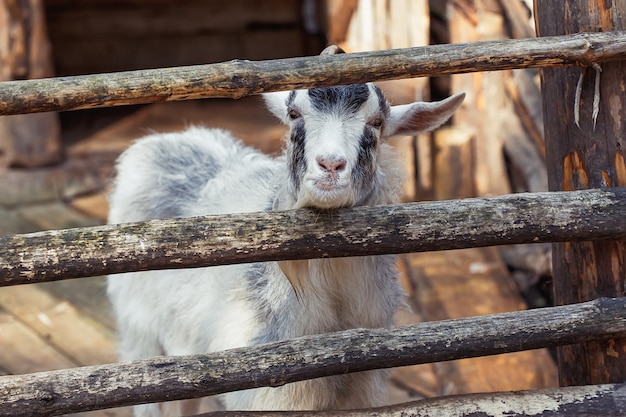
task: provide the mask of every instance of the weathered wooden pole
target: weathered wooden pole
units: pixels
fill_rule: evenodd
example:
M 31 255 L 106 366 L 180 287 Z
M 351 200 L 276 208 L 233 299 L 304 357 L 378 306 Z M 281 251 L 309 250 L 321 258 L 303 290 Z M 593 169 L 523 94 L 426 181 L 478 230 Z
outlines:
M 565 68 L 546 68 L 542 70 L 546 148 L 550 190 L 571 190 L 622 186 L 626 184 L 626 60 L 608 63 Z M 560 305 L 584 301 L 604 296 L 615 297 L 624 295 L 626 275 L 626 241 L 605 241 L 599 242 L 554 243 L 553 257 L 555 302 Z M 540 36 L 566 35 L 583 31 L 604 32 L 626 28 L 626 2 L 602 0 L 597 1 L 577 0 L 536 0 L 535 5 L 537 28 Z M 558 362 L 561 386 L 626 381 L 626 339 L 610 339 L 602 342 L 593 342 L 558 348 Z

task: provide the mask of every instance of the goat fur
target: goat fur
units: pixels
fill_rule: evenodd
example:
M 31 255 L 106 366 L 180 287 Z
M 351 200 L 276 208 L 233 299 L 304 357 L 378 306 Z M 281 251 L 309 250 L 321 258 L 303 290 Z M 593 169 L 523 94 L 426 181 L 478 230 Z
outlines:
M 122 154 L 116 165 L 117 177 L 110 199 L 110 224 L 162 218 L 311 207 L 327 209 L 358 204 L 375 205 L 397 202 L 403 175 L 390 146 L 384 142 L 384 136 L 398 132 L 406 133 L 433 128 L 445 121 L 460 104 L 464 97 L 458 95 L 438 104 L 420 103 L 422 122 L 417 127 L 408 107 L 394 106 L 382 113 L 376 107 L 384 106 L 373 85 L 366 85 L 370 93 L 365 104 L 350 116 L 358 121 L 330 112 L 315 124 L 316 112 L 305 93 L 275 93 L 267 98 L 268 107 L 286 123 L 291 124 L 284 155 L 272 158 L 244 145 L 225 130 L 193 127 L 178 133 L 153 134 L 138 141 Z M 402 301 L 402 291 L 398 283 L 394 255 L 259 263 L 181 270 L 148 271 L 109 276 L 108 291 L 117 319 L 120 359 L 124 361 L 159 355 L 182 355 L 211 352 L 309 335 L 362 327 L 390 327 L 394 313 Z M 336 134 L 358 142 L 358 133 L 364 129 L 376 137 L 377 142 L 372 149 L 372 175 L 366 198 L 353 192 L 347 197 L 316 204 L 313 197 L 294 184 L 292 137 L 296 123 L 306 123 L 306 145 L 313 144 L 319 149 L 333 148 L 324 155 L 336 159 L 342 151 L 322 136 Z M 262 388 L 225 394 L 220 398 L 227 409 L 252 410 L 352 409 L 384 405 L 387 371 L 377 370 L 298 382 L 275 388 Z M 342 181 L 343 173 L 363 159 L 357 148 L 347 158 L 347 167 L 327 168 L 322 188 L 326 190 Z M 369 111 L 383 119 L 385 126 L 363 127 L 369 121 L 358 111 Z M 159 416 L 159 407 L 153 404 L 136 407 L 137 416 Z M 315 165 L 311 148 L 300 156 Z M 315 137 L 315 132 L 329 127 L 337 131 Z M 423 122 L 430 111 L 436 113 L 433 120 Z M 297 297 L 292 285 L 302 287 Z M 356 136 L 349 133 L 357 128 Z

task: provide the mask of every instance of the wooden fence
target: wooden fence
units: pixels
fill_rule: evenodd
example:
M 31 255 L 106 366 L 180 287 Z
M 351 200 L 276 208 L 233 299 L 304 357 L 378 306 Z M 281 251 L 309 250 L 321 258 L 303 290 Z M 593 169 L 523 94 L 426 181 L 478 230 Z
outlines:
M 341 211 L 330 216 L 307 210 L 162 220 L 0 237 L 0 285 L 12 285 L 141 270 L 203 266 L 258 261 L 410 252 L 529 242 L 553 242 L 601 240 L 626 240 L 626 187 L 579 191 L 521 194 L 498 197 L 359 208 Z M 626 337 L 626 298 L 600 298 L 590 302 L 514 313 L 419 324 L 391 330 L 376 329 L 347 331 L 210 354 L 181 357 L 160 357 L 127 363 L 0 377 L 0 415 L 46 416 L 159 401 L 199 397 L 248 388 L 279 385 L 305 379 L 357 371 L 448 360 L 584 342 Z M 626 32 L 617 31 L 570 36 L 415 48 L 401 50 L 259 62 L 238 61 L 213 65 L 64 78 L 0 83 L 0 115 L 205 97 L 237 97 L 271 91 L 446 73 L 557 65 L 589 65 L 626 59 Z M 559 415 L 622 415 L 626 405 L 626 384 L 604 384 L 517 393 L 485 394 L 429 400 L 369 411 L 371 415 Z M 349 411 L 332 415 L 357 415 Z M 171 245 L 173 238 L 185 245 Z

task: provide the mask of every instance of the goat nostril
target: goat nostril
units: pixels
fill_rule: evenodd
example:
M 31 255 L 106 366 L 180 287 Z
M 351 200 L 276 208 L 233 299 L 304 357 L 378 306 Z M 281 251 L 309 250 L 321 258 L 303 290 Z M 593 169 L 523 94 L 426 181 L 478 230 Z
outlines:
M 346 160 L 342 158 L 340 159 L 329 159 L 318 157 L 317 160 L 319 166 L 322 170 L 332 172 L 336 172 L 344 170 L 346 166 Z

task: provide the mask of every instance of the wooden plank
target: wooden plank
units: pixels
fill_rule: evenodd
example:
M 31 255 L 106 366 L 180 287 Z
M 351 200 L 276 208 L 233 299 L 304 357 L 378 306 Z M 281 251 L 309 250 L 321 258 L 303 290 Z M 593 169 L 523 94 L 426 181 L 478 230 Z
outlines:
M 47 9 L 56 67 L 59 75 L 70 75 L 142 69 L 179 65 L 190 65 L 224 61 L 232 59 L 261 59 L 282 58 L 303 55 L 303 31 L 301 27 L 300 2 L 296 0 L 283 1 L 277 0 L 252 1 L 248 0 L 236 0 L 226 3 L 193 0 L 182 2 L 137 2 L 133 1 L 95 2 L 90 1 L 68 4 L 61 2 L 48 2 Z
M 71 200 L 69 204 L 69 207 L 91 218 L 97 219 L 103 223 L 106 223 L 109 209 L 107 197 L 104 192 L 98 192 L 96 193 L 77 197 Z
M 458 198 L 469 198 L 476 195 L 473 178 L 474 165 L 473 152 L 473 145 L 476 139 L 475 130 L 466 125 L 462 125 L 440 129 L 434 133 L 434 145 L 435 151 L 433 165 L 433 187 L 435 200 L 443 200 Z
M 626 104 L 626 85 L 624 81 L 626 61 L 622 60 L 612 64 L 565 69 L 542 69 L 542 83 L 549 186 L 549 190 L 568 190 L 626 186 L 626 125 L 623 121 Z M 606 296 L 623 296 L 626 290 L 624 279 L 626 275 L 626 239 L 607 242 L 568 242 L 553 245 L 553 259 L 555 303 L 564 304 Z M 538 28 L 541 36 L 573 33 L 586 30 L 603 31 L 626 29 L 626 15 L 623 2 L 591 2 L 580 0 L 566 0 L 557 4 L 549 0 L 536 2 Z M 626 338 L 559 348 L 558 352 L 560 381 L 562 385 L 578 385 L 626 380 Z
M 326 7 L 327 19 L 327 36 L 329 44 L 336 44 L 344 47 L 343 43 L 346 41 L 348 29 L 354 13 L 358 5 L 358 0 L 335 0 L 328 3 Z
M 241 56 L 235 57 L 242 59 L 260 60 L 297 57 L 305 54 L 304 47 L 304 33 L 298 28 L 284 28 L 279 30 L 266 30 L 262 29 L 246 31 L 242 36 L 243 52 Z M 319 48 L 310 54 L 316 54 L 322 51 Z M 290 39 L 290 42 L 285 42 L 285 39 Z
M 59 75 L 74 75 L 177 66 L 206 64 L 238 59 L 260 60 L 264 59 L 285 58 L 303 55 L 302 46 L 302 32 L 298 29 L 285 28 L 278 30 L 260 30 L 226 33 L 200 33 L 191 37 L 175 36 L 133 39 L 111 37 L 97 40 L 98 48 L 94 48 L 94 41 L 83 37 L 71 38 L 58 45 L 63 47 L 55 52 L 55 58 Z M 67 50 L 80 51 L 79 54 L 65 54 Z M 284 42 L 284 39 L 292 39 L 292 42 Z
M 508 160 L 509 178 L 512 188 L 514 192 L 524 192 L 529 191 L 533 192 L 546 191 L 548 188 L 547 169 L 545 160 L 540 154 L 521 117 L 515 111 L 510 99 L 507 96 L 507 104 L 500 111 L 501 121 L 499 125 L 502 131 L 507 133 L 502 135 L 503 143 L 503 148 Z
M 54 282 L 37 284 L 41 289 L 57 299 L 59 303 L 64 302 L 68 302 L 76 309 L 78 314 L 85 315 L 92 321 L 96 321 L 111 330 L 115 330 L 115 321 L 111 309 L 111 305 L 106 294 L 106 277 L 100 276 L 73 280 L 66 280 Z
M 50 344 L 48 340 L 36 332 L 13 315 L 0 308 L 0 376 L 14 374 L 27 374 L 31 373 L 72 368 L 79 365 Z M 69 417 L 129 417 L 133 414 L 131 408 L 115 408 L 105 410 L 67 415 Z
M 454 124 L 463 128 L 475 130 L 475 137 L 472 144 L 474 163 L 472 169 L 474 188 L 477 196 L 500 195 L 511 192 L 503 151 L 503 130 L 498 125 L 503 121 L 502 110 L 507 105 L 504 88 L 505 74 L 501 72 L 482 72 L 470 74 L 460 74 L 452 76 L 452 93 L 465 91 L 467 95 L 465 102 L 453 117 Z M 452 2 L 448 8 L 449 14 L 450 39 L 452 43 L 459 43 L 506 39 L 503 17 L 496 0 L 478 0 L 463 2 Z M 472 13 L 466 12 L 469 6 Z M 478 9 L 481 17 L 477 17 Z
M 47 37 L 45 18 L 43 12 L 43 0 L 17 0 L 9 2 L 0 2 L 0 81 L 49 77 L 53 75 L 49 41 Z M 58 115 L 53 113 L 44 113 L 39 116 L 17 115 L 10 117 L 0 117 L 0 167 L 38 167 L 58 163 L 62 158 L 62 145 L 60 137 L 60 126 Z
M 414 401 L 400 405 L 361 410 L 303 411 L 280 411 L 240 412 L 234 411 L 215 414 L 201 414 L 193 417 L 240 417 L 253 415 L 257 417 L 393 417 L 401 416 L 422 417 L 444 416 L 449 417 L 501 417 L 505 416 L 528 417 L 623 417 L 626 404 L 626 384 L 607 384 L 603 385 L 552 389 L 534 390 L 518 392 L 486 393 L 454 396 Z
M 98 166 L 89 161 L 75 159 L 56 166 L 29 170 L 13 169 L 2 173 L 2 181 L 0 181 L 0 206 L 9 207 L 44 204 L 49 202 L 70 199 L 74 196 L 96 191 L 102 189 L 104 182 L 98 171 Z
M 508 272 L 495 248 L 479 248 L 431 253 L 407 255 L 409 275 L 415 289 L 412 295 L 414 302 L 421 314 L 428 320 L 439 320 L 523 310 L 525 306 Z M 556 386 L 556 367 L 547 350 L 540 350 L 478 358 L 436 364 L 435 369 L 441 383 L 438 391 L 438 395 L 462 394 L 476 392 L 505 391 L 551 387 Z
M 57 65 L 57 71 L 60 76 L 86 74 L 103 73 L 164 67 L 179 65 L 194 65 L 225 61 L 237 58 L 244 58 L 241 33 L 227 34 L 214 33 L 199 34 L 191 38 L 172 36 L 163 39 L 155 38 L 146 38 L 134 39 L 110 37 L 97 40 L 98 48 L 93 48 L 94 41 L 83 36 L 55 42 L 61 49 L 56 49 L 54 58 Z M 80 53 L 67 54 L 67 51 L 80 51 Z
M 151 37 L 160 38 L 170 35 L 179 36 L 186 35 L 195 36 L 203 32 L 233 32 L 242 31 L 255 25 L 275 25 L 279 28 L 283 25 L 298 25 L 300 18 L 300 0 L 231 0 L 227 2 L 214 2 L 202 0 L 187 0 L 183 2 L 161 1 L 87 1 L 71 1 L 46 1 L 46 10 L 52 39 L 67 38 L 86 38 L 91 40 L 110 37 L 131 38 Z
M 529 23 L 530 21 L 528 11 L 522 1 L 518 1 L 498 0 L 499 5 L 506 16 L 509 25 L 512 33 L 511 32 L 513 38 L 527 38 L 535 36 L 534 28 Z
M 90 365 L 116 362 L 116 356 L 114 336 L 111 330 L 96 322 L 80 314 L 70 303 L 59 300 L 43 290 L 37 285 L 15 286 L 4 288 L 0 292 L 0 307 L 25 323 L 42 339 L 44 339 L 76 364 L 81 365 Z M 19 350 L 20 344 L 12 347 L 13 350 Z M 64 367 L 71 366 L 64 363 Z
M 77 366 L 72 360 L 54 348 L 43 338 L 29 327 L 26 326 L 12 315 L 0 309 L 0 368 L 11 374 L 24 374 L 43 371 L 70 368 Z
M 72 209 L 60 201 L 37 205 L 20 207 L 16 210 L 22 218 L 34 225 L 38 226 L 39 230 L 50 230 L 94 226 L 102 224 L 102 220 L 87 216 Z
M 512 71 L 512 79 L 507 82 L 507 89 L 513 103 L 516 111 L 520 118 L 522 123 L 529 133 L 542 159 L 545 161 L 545 142 L 543 129 L 544 125 L 543 114 L 543 105 L 541 92 L 539 86 L 539 72 L 534 69 L 521 69 Z
M 39 227 L 31 223 L 20 217 L 16 211 L 7 209 L 0 206 L 0 235 L 5 235 L 21 233 L 28 233 L 40 230 Z

